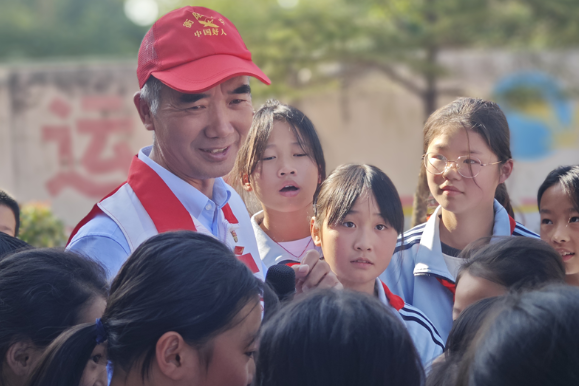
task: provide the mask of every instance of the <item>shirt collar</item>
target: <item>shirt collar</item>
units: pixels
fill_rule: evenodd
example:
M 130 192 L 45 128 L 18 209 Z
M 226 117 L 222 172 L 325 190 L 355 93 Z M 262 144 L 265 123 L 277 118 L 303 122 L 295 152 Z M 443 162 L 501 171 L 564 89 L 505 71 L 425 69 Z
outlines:
M 139 159 L 144 162 L 157 173 L 193 217 L 198 218 L 207 204 L 213 202 L 215 203 L 217 207 L 222 208 L 229 201 L 231 194 L 222 178 L 216 178 L 213 187 L 213 201 L 206 196 L 197 189 L 172 173 L 158 164 L 149 157 L 153 146 L 148 146 L 141 149 L 138 154 Z
M 442 256 L 441 244 L 439 230 L 440 221 L 439 216 L 441 209 L 439 205 L 427 222 L 422 235 L 420 243 L 420 247 L 417 253 L 414 274 L 419 274 L 430 273 L 447 278 L 453 281 L 455 280 L 450 273 L 444 259 L 434 258 L 434 256 Z M 494 200 L 493 206 L 494 212 L 493 236 L 511 236 L 510 227 L 509 215 L 498 201 Z

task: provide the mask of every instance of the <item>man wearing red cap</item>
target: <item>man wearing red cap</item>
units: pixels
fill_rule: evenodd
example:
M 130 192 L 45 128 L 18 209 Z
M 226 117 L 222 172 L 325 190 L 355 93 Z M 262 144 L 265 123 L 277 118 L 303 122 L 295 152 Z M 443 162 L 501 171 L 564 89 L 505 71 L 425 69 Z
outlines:
M 154 132 L 153 145 L 142 149 L 132 162 L 127 182 L 99 202 L 74 230 L 67 248 L 96 258 L 106 266 L 111 276 L 115 275 L 126 258 L 147 238 L 166 231 L 188 229 L 212 235 L 227 244 L 234 252 L 263 281 L 263 268 L 247 210 L 238 194 L 223 181 L 222 177 L 232 169 L 238 151 L 251 125 L 253 113 L 249 75 L 268 85 L 271 80 L 251 61 L 251 55 L 234 25 L 221 14 L 206 8 L 188 6 L 171 12 L 159 19 L 145 35 L 139 51 L 137 74 L 141 90 L 134 96 L 134 102 L 145 128 Z M 309 263 L 318 282 L 309 281 L 305 286 L 333 286 L 338 282 L 325 265 L 313 261 Z M 298 277 L 305 275 L 305 267 L 298 272 Z

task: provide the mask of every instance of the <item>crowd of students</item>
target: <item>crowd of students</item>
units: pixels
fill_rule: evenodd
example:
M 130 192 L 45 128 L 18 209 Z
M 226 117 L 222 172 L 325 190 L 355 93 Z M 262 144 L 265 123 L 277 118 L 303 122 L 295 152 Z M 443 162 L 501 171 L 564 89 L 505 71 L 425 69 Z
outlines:
M 72 252 L 32 248 L 10 236 L 0 234 L 0 385 L 250 385 L 269 386 L 328 385 L 579 385 L 579 257 L 579 166 L 564 166 L 551 171 L 537 192 L 541 220 L 540 237 L 515 221 L 504 183 L 514 170 L 506 118 L 496 103 L 463 97 L 435 111 L 424 127 L 424 161 L 431 195 L 440 205 L 426 222 L 403 233 L 404 215 L 396 187 L 384 172 L 373 165 L 355 164 L 341 165 L 327 176 L 322 147 L 312 122 L 298 109 L 270 100 L 255 113 L 252 127 L 228 179 L 247 199 L 257 199 L 262 209 L 250 218 L 262 262 L 267 268 L 277 264 L 297 266 L 323 259 L 344 288 L 319 290 L 276 305 L 276 313 L 268 313 L 267 288 L 225 244 L 205 234 L 188 231 L 160 233 L 137 247 L 108 286 L 106 270 L 97 262 Z

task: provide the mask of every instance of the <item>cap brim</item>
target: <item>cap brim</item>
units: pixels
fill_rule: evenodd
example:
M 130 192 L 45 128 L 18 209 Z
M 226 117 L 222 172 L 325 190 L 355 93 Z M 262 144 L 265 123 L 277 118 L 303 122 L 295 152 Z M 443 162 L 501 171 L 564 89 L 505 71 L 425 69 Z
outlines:
M 237 76 L 241 76 L 245 75 L 254 77 L 267 85 L 271 84 L 270 80 L 252 61 L 243 59 L 236 56 L 228 55 L 213 55 L 166 70 L 152 72 L 151 74 L 168 86 L 182 93 L 195 93 L 207 90 L 226 80 Z

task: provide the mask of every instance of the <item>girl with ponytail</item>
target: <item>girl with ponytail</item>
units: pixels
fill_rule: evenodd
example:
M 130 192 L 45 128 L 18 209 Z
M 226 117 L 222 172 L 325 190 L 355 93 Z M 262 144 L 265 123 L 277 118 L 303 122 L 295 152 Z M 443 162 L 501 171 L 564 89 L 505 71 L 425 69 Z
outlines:
M 94 349 L 105 344 L 107 358 L 113 367 L 110 386 L 147 385 L 161 385 L 166 386 L 187 384 L 225 386 L 246 386 L 252 382 L 255 366 L 253 357 L 256 350 L 256 338 L 261 322 L 260 296 L 262 292 L 262 284 L 250 271 L 224 244 L 209 236 L 189 231 L 160 233 L 141 244 L 125 263 L 112 283 L 109 301 L 102 317 L 68 332 L 55 343 L 37 370 L 31 386 L 81 385 L 82 369 L 86 372 L 93 359 Z M 65 376 L 70 378 L 63 382 Z
M 499 236 L 539 236 L 515 222 L 507 191 L 504 183 L 513 171 L 513 163 L 510 147 L 510 133 L 506 117 L 496 103 L 475 98 L 460 98 L 434 112 L 424 126 L 423 163 L 426 170 L 429 189 L 439 206 L 427 222 L 407 231 L 395 251 L 393 261 L 381 278 L 393 291 L 408 303 L 422 310 L 436 326 L 441 336 L 446 339 L 452 325 L 452 312 L 456 275 L 464 260 L 457 256 L 466 245 L 482 237 Z
M 49 249 L 31 249 L 0 258 L 0 386 L 23 386 L 48 346 L 64 331 L 73 326 L 91 321 L 101 316 L 105 307 L 109 288 L 104 268 L 96 262 L 73 253 Z

